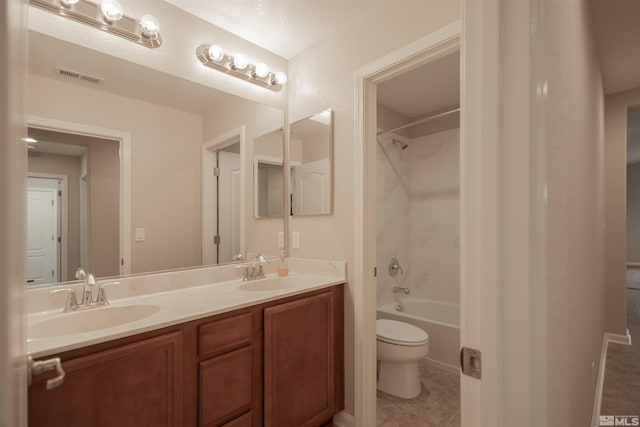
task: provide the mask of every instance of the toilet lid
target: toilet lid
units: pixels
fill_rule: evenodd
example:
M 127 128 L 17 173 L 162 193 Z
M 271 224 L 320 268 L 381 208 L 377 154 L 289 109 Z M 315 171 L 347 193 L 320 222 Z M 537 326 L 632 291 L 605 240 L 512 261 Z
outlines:
M 429 336 L 427 332 L 413 325 L 398 321 L 386 319 L 378 319 L 376 322 L 377 335 L 379 339 L 386 341 L 398 343 L 411 343 L 415 344 L 419 343 L 423 343 L 429 340 Z

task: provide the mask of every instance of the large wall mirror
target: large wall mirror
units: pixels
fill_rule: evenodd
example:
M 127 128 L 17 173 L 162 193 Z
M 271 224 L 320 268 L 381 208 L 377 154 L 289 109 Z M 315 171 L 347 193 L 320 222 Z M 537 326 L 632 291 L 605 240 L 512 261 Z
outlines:
M 332 110 L 327 109 L 291 124 L 290 129 L 291 207 L 291 214 L 295 216 L 300 215 L 307 215 L 330 214 L 332 210 L 332 183 L 333 117 Z
M 82 267 L 100 277 L 142 273 L 230 262 L 240 254 L 259 251 L 264 254 L 278 255 L 277 238 L 283 227 L 283 218 L 256 222 L 252 210 L 254 156 L 280 159 L 281 175 L 283 111 L 185 80 L 34 31 L 30 31 L 27 112 L 30 135 L 36 142 L 29 143 L 27 204 L 28 226 L 27 257 L 29 285 L 40 285 L 73 280 L 76 269 Z

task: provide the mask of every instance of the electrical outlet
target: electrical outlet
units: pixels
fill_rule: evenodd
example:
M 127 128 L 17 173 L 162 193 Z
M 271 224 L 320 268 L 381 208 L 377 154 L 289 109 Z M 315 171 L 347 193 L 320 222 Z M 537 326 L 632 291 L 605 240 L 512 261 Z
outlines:
M 292 248 L 296 249 L 300 248 L 300 232 L 298 231 L 294 231 L 292 234 Z
M 279 231 L 277 235 L 278 243 L 278 248 L 284 248 L 284 233 L 283 231 Z

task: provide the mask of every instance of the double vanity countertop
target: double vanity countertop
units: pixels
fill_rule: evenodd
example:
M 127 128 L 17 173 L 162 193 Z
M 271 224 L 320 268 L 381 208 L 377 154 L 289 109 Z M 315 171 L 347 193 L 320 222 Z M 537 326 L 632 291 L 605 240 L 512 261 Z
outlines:
M 52 293 L 53 289 L 72 288 L 80 295 L 83 284 L 78 283 L 52 287 L 27 290 L 27 351 L 34 359 L 165 327 L 336 285 L 346 281 L 346 267 L 345 262 L 308 260 L 289 258 L 290 275 L 279 278 L 275 273 L 275 261 L 265 266 L 266 278 L 247 281 L 242 281 L 238 265 L 227 265 L 135 276 L 117 279 L 120 283 L 105 288 L 110 304 L 106 306 L 94 307 L 63 313 L 66 297 L 64 292 Z M 98 281 L 97 287 L 110 281 Z

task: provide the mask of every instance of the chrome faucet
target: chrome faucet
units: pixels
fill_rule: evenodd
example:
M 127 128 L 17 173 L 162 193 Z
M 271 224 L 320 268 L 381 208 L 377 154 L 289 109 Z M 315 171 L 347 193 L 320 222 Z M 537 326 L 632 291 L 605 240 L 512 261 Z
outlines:
M 81 301 L 81 306 L 87 306 L 93 303 L 93 299 L 92 290 L 96 283 L 94 275 L 92 273 L 86 274 L 83 268 L 78 268 L 75 274 L 76 279 L 83 280 L 84 284 L 82 296 Z
M 75 291 L 71 288 L 64 288 L 51 291 L 52 293 L 67 292 L 68 294 L 63 312 L 68 312 L 91 307 L 108 305 L 109 303 L 105 291 L 105 287 L 112 285 L 121 283 L 119 282 L 111 282 L 102 284 L 99 286 L 98 295 L 94 301 L 93 297 L 92 288 L 97 284 L 93 274 L 86 274 L 82 268 L 78 268 L 75 275 L 78 280 L 83 280 L 84 285 L 80 301 L 78 299 Z
M 258 254 L 253 257 L 248 256 L 249 259 L 247 263 L 235 267 L 244 269 L 243 281 L 247 281 L 260 279 L 265 278 L 263 267 L 265 265 L 268 263 L 263 255 Z
M 410 289 L 405 287 L 393 287 L 393 292 L 394 294 L 398 293 L 402 293 L 406 295 L 409 295 L 410 293 Z

